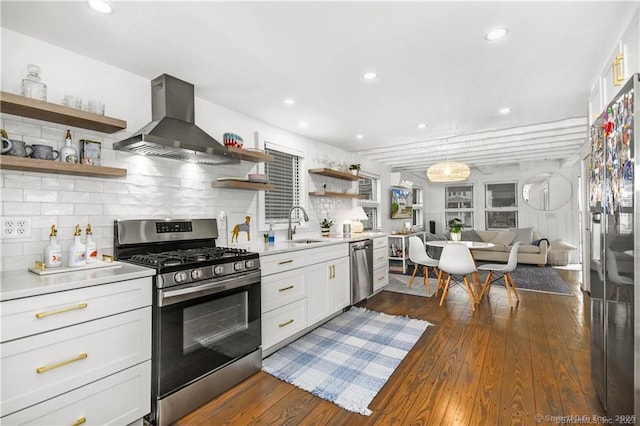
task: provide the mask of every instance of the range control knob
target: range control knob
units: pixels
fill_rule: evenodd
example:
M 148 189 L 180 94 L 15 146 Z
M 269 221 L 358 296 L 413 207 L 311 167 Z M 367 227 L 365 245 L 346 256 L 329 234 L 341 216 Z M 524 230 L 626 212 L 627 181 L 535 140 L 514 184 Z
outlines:
M 193 280 L 197 280 L 202 278 L 203 274 L 203 271 L 200 269 L 196 269 L 192 271 L 191 272 L 191 276 Z
M 188 277 L 186 272 L 182 271 L 181 272 L 177 272 L 174 276 L 174 279 L 176 283 L 181 283 L 186 281 Z
M 241 271 L 243 268 L 244 267 L 243 262 L 235 262 L 233 268 L 234 266 L 234 271 Z
M 255 267 L 255 263 L 254 260 L 247 260 L 245 263 L 245 268 L 248 269 L 253 269 Z
M 223 273 L 224 271 L 224 267 L 222 265 L 218 265 L 214 267 L 214 271 L 213 269 L 215 275 L 219 275 Z

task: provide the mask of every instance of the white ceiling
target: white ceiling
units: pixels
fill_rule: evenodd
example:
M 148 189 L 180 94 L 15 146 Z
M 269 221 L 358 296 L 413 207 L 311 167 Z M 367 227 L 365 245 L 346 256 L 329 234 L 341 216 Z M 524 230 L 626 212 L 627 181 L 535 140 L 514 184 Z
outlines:
M 421 171 L 441 159 L 454 157 L 488 172 L 495 165 L 543 159 L 572 159 L 586 139 L 588 94 L 608 53 L 612 51 L 637 5 L 635 1 L 543 2 L 304 2 L 172 2 L 164 1 L 116 2 L 113 15 L 99 15 L 80 1 L 61 2 L 1 1 L 2 27 L 31 36 L 151 79 L 166 73 L 195 84 L 197 96 L 281 128 L 382 161 L 398 170 Z M 507 39 L 489 43 L 482 38 L 486 31 L 500 25 L 511 29 Z M 376 81 L 364 81 L 361 74 L 372 69 L 380 75 Z M 497 110 L 508 105 L 513 112 L 503 117 Z M 296 100 L 294 107 L 282 104 L 287 96 Z M 306 129 L 298 128 L 301 121 L 309 123 Z M 418 130 L 417 123 L 425 123 L 428 127 Z

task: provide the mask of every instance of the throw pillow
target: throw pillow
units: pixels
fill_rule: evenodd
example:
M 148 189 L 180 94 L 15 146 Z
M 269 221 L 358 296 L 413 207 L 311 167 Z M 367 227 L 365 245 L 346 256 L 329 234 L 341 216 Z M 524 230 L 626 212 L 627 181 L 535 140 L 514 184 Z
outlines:
M 461 237 L 463 241 L 482 242 L 483 242 L 483 240 L 479 234 L 474 230 L 470 230 L 466 231 L 462 231 L 462 235 Z
M 523 244 L 531 244 L 533 240 L 533 228 L 510 228 L 509 231 L 515 233 L 516 235 L 513 241 L 514 242 L 520 241 Z
M 499 245 L 509 246 L 513 242 L 517 235 L 513 232 L 507 231 L 499 231 L 498 233 L 497 231 L 495 236 L 491 242 L 495 244 L 501 244 Z
M 560 239 L 550 244 L 550 249 L 555 250 L 573 250 L 577 248 L 577 247 L 561 239 Z

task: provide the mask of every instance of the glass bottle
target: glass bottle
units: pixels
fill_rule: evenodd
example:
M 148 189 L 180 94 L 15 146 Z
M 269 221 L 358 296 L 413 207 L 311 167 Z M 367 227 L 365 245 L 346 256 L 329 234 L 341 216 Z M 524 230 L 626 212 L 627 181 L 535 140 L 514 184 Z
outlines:
M 67 130 L 65 140 L 65 144 L 60 151 L 60 161 L 70 163 L 78 163 L 78 154 L 76 149 L 72 145 L 72 139 L 70 130 Z
M 40 81 L 39 75 L 41 70 L 39 66 L 33 64 L 29 64 L 27 68 L 28 70 L 28 74 L 22 81 L 22 95 L 26 97 L 35 99 L 43 101 L 47 101 L 47 88 L 46 84 Z

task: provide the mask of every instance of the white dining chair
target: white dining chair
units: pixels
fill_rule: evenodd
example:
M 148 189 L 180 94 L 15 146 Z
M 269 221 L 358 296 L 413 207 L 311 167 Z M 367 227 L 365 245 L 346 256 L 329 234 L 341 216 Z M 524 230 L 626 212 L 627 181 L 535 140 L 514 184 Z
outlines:
M 517 254 L 520 241 L 517 241 L 511 248 L 507 263 L 505 264 L 484 264 L 477 267 L 478 271 L 489 271 L 478 301 L 482 300 L 485 293 L 489 294 L 493 282 L 503 279 L 508 297 L 510 306 L 513 306 L 512 297 L 511 293 L 513 293 L 517 300 L 516 305 L 520 300 L 512 277 L 511 272 L 515 270 L 517 266 Z
M 474 260 L 468 247 L 464 244 L 450 243 L 444 246 L 439 262 L 439 269 L 443 274 L 447 274 L 447 278 L 444 284 L 442 297 L 440 301 L 441 306 L 447 296 L 450 286 L 454 276 L 461 276 L 468 294 L 472 310 L 475 311 L 475 306 L 477 302 L 471 283 L 474 275 L 477 271 Z M 454 281 L 459 284 L 462 281 Z
M 418 236 L 411 236 L 409 239 L 409 260 L 414 263 L 414 270 L 407 287 L 411 288 L 412 285 L 417 272 L 421 265 L 423 269 L 424 283 L 428 296 L 430 293 L 429 268 L 431 268 L 438 282 L 436 287 L 435 296 L 437 296 L 440 286 L 441 273 L 438 268 L 439 261 L 430 257 L 427 252 L 423 241 Z

